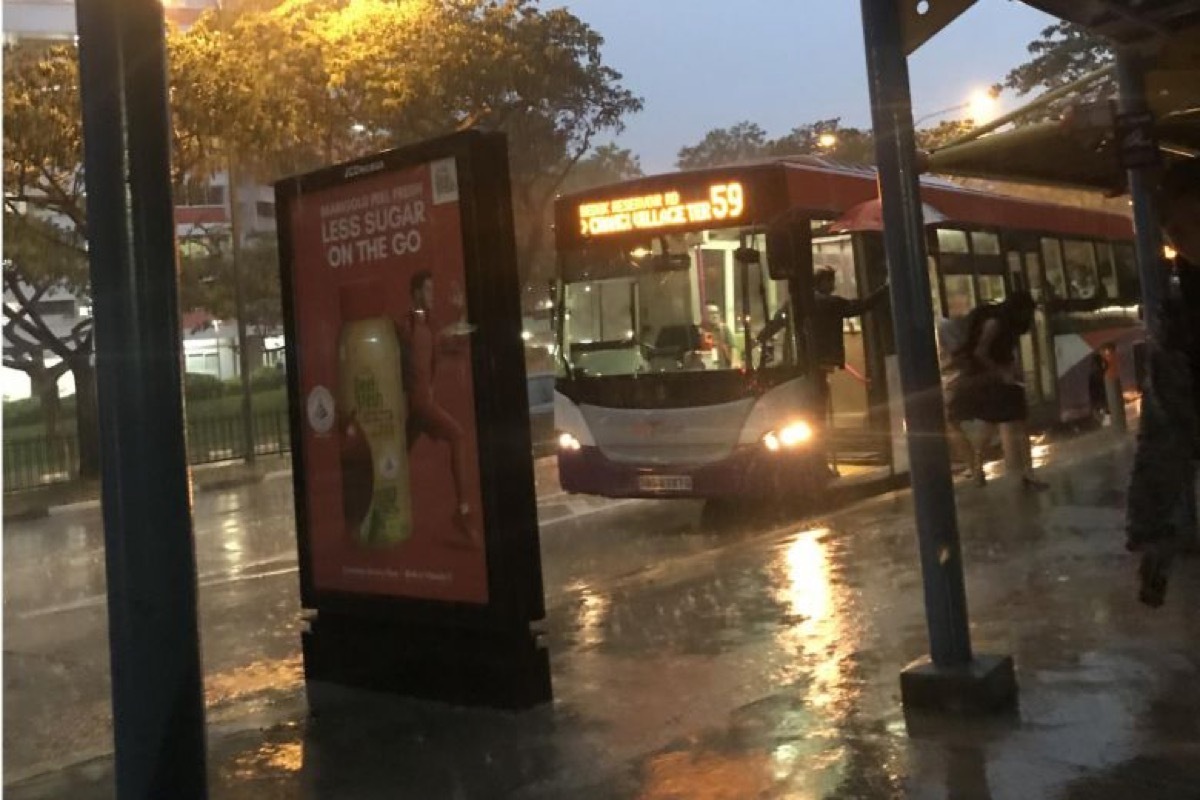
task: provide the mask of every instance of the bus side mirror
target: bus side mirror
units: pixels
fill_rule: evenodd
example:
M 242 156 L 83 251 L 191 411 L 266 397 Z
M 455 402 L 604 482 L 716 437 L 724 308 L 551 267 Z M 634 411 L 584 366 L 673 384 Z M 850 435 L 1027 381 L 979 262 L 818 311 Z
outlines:
M 768 275 L 775 280 L 799 279 L 806 283 L 810 281 L 813 270 L 812 239 L 810 223 L 807 219 L 800 219 L 772 226 L 767 233 Z
M 756 265 L 761 263 L 761 253 L 757 249 L 746 247 L 740 247 L 734 251 L 734 259 L 738 264 Z

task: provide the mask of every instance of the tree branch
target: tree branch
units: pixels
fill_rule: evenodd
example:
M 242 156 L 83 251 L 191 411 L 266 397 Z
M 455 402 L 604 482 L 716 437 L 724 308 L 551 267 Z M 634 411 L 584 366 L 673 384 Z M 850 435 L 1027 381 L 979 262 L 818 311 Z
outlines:
M 86 219 L 78 203 L 79 197 L 71 195 L 59 185 L 55 175 L 44 163 L 39 170 L 47 183 L 42 188 L 47 191 L 51 198 L 57 200 L 57 210 L 72 221 L 78 234 L 86 241 Z
M 44 293 L 47 287 L 43 287 L 31 296 L 27 296 L 22 290 L 20 283 L 12 273 L 6 270 L 2 277 L 7 289 L 18 299 L 20 316 L 11 316 L 12 321 L 23 331 L 64 360 L 70 356 L 72 351 L 51 331 L 33 305 Z

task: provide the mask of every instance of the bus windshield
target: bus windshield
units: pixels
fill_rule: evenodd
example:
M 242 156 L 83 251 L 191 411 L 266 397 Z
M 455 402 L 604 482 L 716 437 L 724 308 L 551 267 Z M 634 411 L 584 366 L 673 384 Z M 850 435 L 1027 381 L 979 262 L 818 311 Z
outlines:
M 561 258 L 562 295 L 559 333 L 564 364 L 575 377 L 624 375 L 697 370 L 740 370 L 794 362 L 794 349 L 790 321 L 784 318 L 764 349 L 754 338 L 788 303 L 787 283 L 769 278 L 764 233 L 759 229 L 724 228 L 597 245 L 564 253 Z

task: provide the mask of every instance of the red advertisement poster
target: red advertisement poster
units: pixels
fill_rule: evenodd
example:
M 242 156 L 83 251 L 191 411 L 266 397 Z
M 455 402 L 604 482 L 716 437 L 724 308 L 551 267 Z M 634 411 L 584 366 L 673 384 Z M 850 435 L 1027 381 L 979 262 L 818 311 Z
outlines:
M 487 604 L 488 592 L 471 360 L 474 330 L 467 313 L 462 225 L 455 158 L 447 158 L 401 170 L 385 170 L 382 163 L 362 165 L 351 182 L 301 194 L 292 202 L 290 219 L 296 364 L 302 420 L 304 484 L 311 586 L 317 590 Z

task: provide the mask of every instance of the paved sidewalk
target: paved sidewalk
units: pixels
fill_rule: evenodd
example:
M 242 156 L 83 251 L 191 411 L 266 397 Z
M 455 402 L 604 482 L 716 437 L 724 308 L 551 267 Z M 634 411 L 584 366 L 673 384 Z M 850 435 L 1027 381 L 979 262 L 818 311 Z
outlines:
M 904 491 L 752 538 L 732 537 L 729 544 L 578 591 L 548 619 L 557 700 L 552 706 L 521 714 L 459 709 L 402 699 L 364 698 L 316 721 L 306 716 L 302 693 L 289 690 L 260 721 L 210 729 L 211 796 L 215 798 L 762 798 L 1065 798 L 1084 800 L 1197 800 L 1200 790 L 1200 561 L 1185 561 L 1173 577 L 1166 606 L 1154 612 L 1135 603 L 1134 559 L 1123 551 L 1123 501 L 1131 447 L 1103 433 L 1051 447 L 1050 492 L 1027 495 L 1010 479 L 958 490 L 974 643 L 978 652 L 1011 653 L 1016 660 L 1022 700 L 1015 713 L 986 719 L 906 718 L 899 704 L 898 670 L 927 650 L 911 500 Z M 4 788 L 6 798 L 112 798 L 111 759 L 103 758 Z

